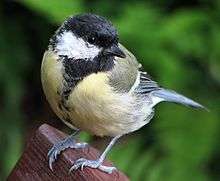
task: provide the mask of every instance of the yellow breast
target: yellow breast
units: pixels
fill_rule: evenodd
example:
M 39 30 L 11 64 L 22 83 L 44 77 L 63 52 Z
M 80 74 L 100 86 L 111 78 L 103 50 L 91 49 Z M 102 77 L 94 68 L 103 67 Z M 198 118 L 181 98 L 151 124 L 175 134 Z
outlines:
M 75 88 L 72 92 L 69 98 L 68 102 L 68 106 L 71 107 L 71 117 L 75 125 L 83 130 L 99 136 L 114 136 L 127 133 L 138 129 L 145 124 L 144 117 L 136 105 L 136 98 L 129 94 L 125 94 L 116 93 L 108 83 L 108 73 L 94 73 L 83 79 Z M 136 116 L 140 117 L 137 120 Z
M 111 123 L 111 119 L 109 119 L 109 115 L 112 114 L 111 106 L 113 106 L 114 94 L 111 88 L 107 83 L 108 81 L 108 77 L 106 73 L 95 73 L 88 76 L 81 81 L 74 89 L 70 95 L 67 104 L 71 109 L 71 116 L 76 126 L 93 134 L 100 135 L 108 135 L 110 130 L 107 129 Z

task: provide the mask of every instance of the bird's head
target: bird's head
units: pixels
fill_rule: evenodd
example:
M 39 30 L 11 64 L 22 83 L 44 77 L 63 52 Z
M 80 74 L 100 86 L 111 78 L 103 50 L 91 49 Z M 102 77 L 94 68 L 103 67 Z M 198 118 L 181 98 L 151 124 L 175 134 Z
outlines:
M 57 31 L 50 41 L 50 46 L 58 55 L 67 57 L 71 59 L 82 59 L 92 61 L 97 57 L 115 57 L 113 56 L 124 58 L 125 55 L 118 45 L 118 35 L 117 31 L 113 25 L 108 21 L 104 18 L 100 16 L 92 14 L 83 14 L 68 18 Z

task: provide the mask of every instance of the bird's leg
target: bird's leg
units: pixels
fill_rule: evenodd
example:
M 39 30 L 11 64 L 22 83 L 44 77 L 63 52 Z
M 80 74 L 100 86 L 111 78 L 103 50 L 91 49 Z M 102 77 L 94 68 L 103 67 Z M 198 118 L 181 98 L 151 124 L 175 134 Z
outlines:
M 75 138 L 75 136 L 79 134 L 80 130 L 76 130 L 75 132 L 63 140 L 60 141 L 54 144 L 53 146 L 49 151 L 47 155 L 49 160 L 49 166 L 51 170 L 53 170 L 52 167 L 53 162 L 55 162 L 57 158 L 57 157 L 61 152 L 62 151 L 63 151 L 68 148 L 76 148 L 74 149 L 81 148 L 85 148 L 87 145 L 87 143 L 76 143 Z
M 104 151 L 101 155 L 97 160 L 88 160 L 84 158 L 82 158 L 78 159 L 70 169 L 69 172 L 73 171 L 71 170 L 76 170 L 80 168 L 82 171 L 84 167 L 96 168 L 104 172 L 111 174 L 113 170 L 117 170 L 116 169 L 115 167 L 111 167 L 102 165 L 103 162 L 107 154 L 110 150 L 114 144 L 121 136 L 121 135 L 114 137 Z

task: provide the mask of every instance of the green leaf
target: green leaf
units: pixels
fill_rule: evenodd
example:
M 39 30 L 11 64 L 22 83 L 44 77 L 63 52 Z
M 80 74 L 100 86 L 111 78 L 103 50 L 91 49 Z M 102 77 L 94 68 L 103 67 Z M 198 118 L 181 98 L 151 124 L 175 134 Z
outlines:
M 83 1 L 77 0 L 78 1 L 68 0 L 61 1 L 59 0 L 25 0 L 21 1 L 18 1 L 23 4 L 32 10 L 37 12 L 38 14 L 46 16 L 48 19 L 55 23 L 60 23 L 64 21 L 68 16 L 80 13 L 81 12 L 83 12 Z

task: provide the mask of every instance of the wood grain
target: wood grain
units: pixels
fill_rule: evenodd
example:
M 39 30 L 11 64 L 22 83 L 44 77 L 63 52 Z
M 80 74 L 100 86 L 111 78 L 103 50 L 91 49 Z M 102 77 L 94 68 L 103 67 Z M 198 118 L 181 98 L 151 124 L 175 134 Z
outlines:
M 107 174 L 97 169 L 92 169 L 87 167 L 82 171 L 80 170 L 74 171 L 69 174 L 68 173 L 69 168 L 73 165 L 74 161 L 82 157 L 90 159 L 97 159 L 100 154 L 94 147 L 90 147 L 83 149 L 68 149 L 63 152 L 59 156 L 57 161 L 53 165 L 53 171 L 49 170 L 48 162 L 47 153 L 53 144 L 60 140 L 64 139 L 68 135 L 46 124 L 44 124 L 38 128 L 38 129 L 33 135 L 28 142 L 24 151 L 24 152 L 13 170 L 9 176 L 7 180 L 10 181 L 39 181 L 43 180 L 48 181 L 52 180 L 55 181 L 62 180 L 69 181 L 67 180 L 88 181 L 92 180 L 97 181 L 128 181 L 128 179 L 123 173 L 119 171 L 115 171 L 111 174 Z M 112 166 L 112 164 L 108 161 L 104 161 L 104 165 Z

